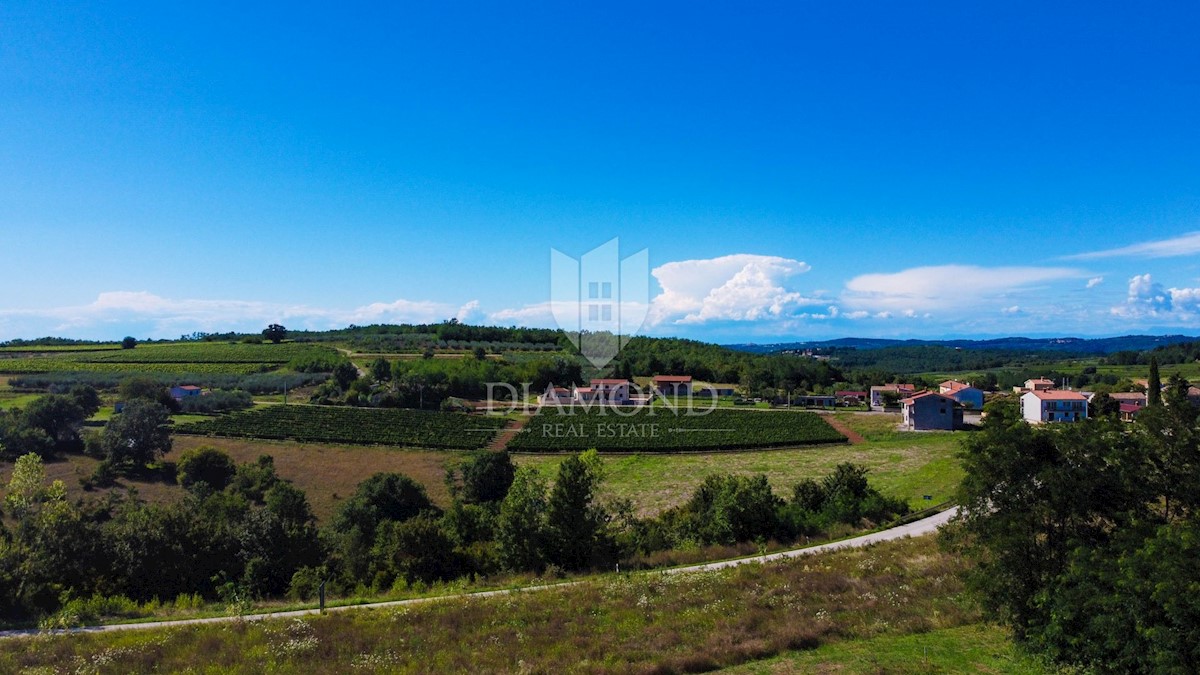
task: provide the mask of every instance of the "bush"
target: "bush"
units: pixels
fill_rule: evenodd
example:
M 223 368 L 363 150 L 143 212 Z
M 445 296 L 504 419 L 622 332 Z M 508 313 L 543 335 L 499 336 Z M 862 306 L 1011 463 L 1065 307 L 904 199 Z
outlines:
M 178 484 L 189 488 L 201 483 L 207 484 L 212 490 L 219 491 L 224 489 L 232 480 L 236 472 L 235 463 L 229 455 L 213 447 L 205 446 L 184 452 L 177 465 Z

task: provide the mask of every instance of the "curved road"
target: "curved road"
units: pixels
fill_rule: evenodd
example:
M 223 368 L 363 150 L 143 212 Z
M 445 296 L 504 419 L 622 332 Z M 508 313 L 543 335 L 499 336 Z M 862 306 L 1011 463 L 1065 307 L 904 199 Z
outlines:
M 674 574 L 725 569 L 748 563 L 762 563 L 849 548 L 858 548 L 881 542 L 928 534 L 937 530 L 958 513 L 958 506 L 941 513 L 916 521 L 885 530 L 835 542 L 758 556 L 658 570 L 650 570 L 646 572 Z M 27 629 L 0 631 L 0 639 L 44 634 L 69 634 L 164 628 L 245 620 L 250 621 L 302 617 L 321 613 L 318 608 L 300 610 L 246 615 L 78 627 L 53 630 Z M 371 608 L 385 608 L 420 604 L 466 598 L 482 598 L 517 593 L 545 590 L 586 583 L 588 579 L 499 590 L 361 604 L 326 607 L 326 613 Z

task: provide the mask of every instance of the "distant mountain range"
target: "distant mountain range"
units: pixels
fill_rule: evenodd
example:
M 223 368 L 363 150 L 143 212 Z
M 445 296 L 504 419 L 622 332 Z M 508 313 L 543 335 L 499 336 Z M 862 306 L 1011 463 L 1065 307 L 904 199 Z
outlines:
M 843 338 L 831 340 L 759 344 L 731 344 L 726 346 L 732 349 L 755 353 L 771 353 L 784 351 L 829 348 L 850 348 L 864 350 L 881 349 L 891 347 L 940 346 L 970 350 L 1006 350 L 1036 352 L 1062 352 L 1078 354 L 1107 354 L 1120 351 L 1142 351 L 1183 342 L 1200 341 L 1200 337 L 1180 335 L 1129 335 L 1109 338 L 1078 338 L 1074 337 L 1040 338 L 1011 337 L 981 340 L 958 339 L 954 340 L 903 340 L 872 338 Z

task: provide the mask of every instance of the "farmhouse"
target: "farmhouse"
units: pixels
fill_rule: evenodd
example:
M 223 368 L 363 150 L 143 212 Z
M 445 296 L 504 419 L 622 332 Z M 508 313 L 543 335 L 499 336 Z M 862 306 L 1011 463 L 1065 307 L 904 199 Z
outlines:
M 171 387 L 170 394 L 174 399 L 178 401 L 188 397 L 201 395 L 202 391 L 201 387 L 193 385 L 181 385 Z
M 903 425 L 907 428 L 914 430 L 953 430 L 961 426 L 963 421 L 963 410 L 957 401 L 950 397 L 930 391 L 926 391 L 901 400 Z
M 939 384 L 939 393 L 953 399 L 965 407 L 975 410 L 982 410 L 984 399 L 984 395 L 983 391 L 970 385 L 970 383 L 965 383 L 955 380 L 949 380 Z
M 673 375 L 658 375 L 653 377 L 652 381 L 654 390 L 658 393 L 664 396 L 687 396 L 692 394 L 692 377 L 688 375 L 677 376 Z
M 624 379 L 591 379 L 589 387 L 576 388 L 574 398 L 577 403 L 598 403 L 616 405 L 624 405 L 630 402 L 629 381 Z
M 1144 406 L 1128 403 L 1119 403 L 1119 416 L 1122 421 L 1131 422 L 1135 419 L 1137 414 L 1142 410 Z
M 900 397 L 912 395 L 916 390 L 915 385 L 898 383 L 892 384 L 873 386 L 870 389 L 870 405 L 873 407 L 883 407 L 885 402 L 884 397 L 885 392 L 892 392 Z
M 1028 391 L 1020 397 L 1022 416 L 1026 421 L 1034 424 L 1055 421 L 1078 421 L 1087 418 L 1087 399 L 1082 393 L 1071 391 L 1045 390 Z

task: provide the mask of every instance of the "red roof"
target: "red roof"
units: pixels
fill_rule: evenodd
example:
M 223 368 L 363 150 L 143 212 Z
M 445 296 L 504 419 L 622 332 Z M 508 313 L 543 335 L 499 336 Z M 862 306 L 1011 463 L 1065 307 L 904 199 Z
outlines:
M 863 391 L 837 391 L 834 396 L 841 397 L 866 397 L 867 392 Z
M 202 388 L 201 387 L 194 385 L 182 385 L 178 387 L 179 389 L 188 390 L 199 390 Z
M 1120 403 L 1119 408 L 1120 412 L 1125 413 L 1136 413 L 1142 409 L 1142 407 L 1136 404 L 1124 403 Z
M 592 393 L 592 390 L 593 391 L 591 387 L 586 387 L 588 388 L 577 388 L 575 391 L 578 393 Z
M 956 392 L 968 388 L 974 388 L 969 384 L 954 380 L 942 382 L 939 386 L 942 388 L 948 389 L 952 392 Z
M 690 383 L 692 380 L 692 376 L 688 375 L 682 375 L 678 376 L 672 375 L 661 375 L 652 377 L 654 382 L 677 383 Z
M 620 384 L 628 384 L 628 380 L 624 379 L 592 379 L 591 382 L 592 385 L 605 384 L 609 385 Z
M 1072 391 L 1050 390 L 1048 391 L 1035 391 L 1027 392 L 1043 400 L 1071 400 L 1086 401 L 1086 397 L 1081 393 Z
M 948 401 L 952 403 L 957 403 L 953 399 L 932 391 L 924 391 L 902 400 L 901 403 L 908 405 L 910 405 L 919 399 L 926 398 L 932 396 Z

